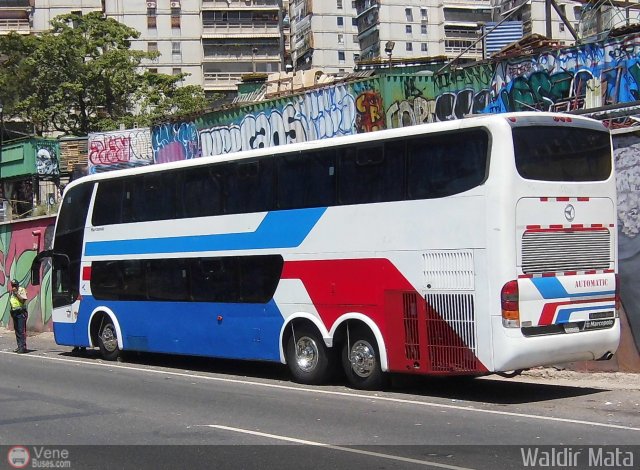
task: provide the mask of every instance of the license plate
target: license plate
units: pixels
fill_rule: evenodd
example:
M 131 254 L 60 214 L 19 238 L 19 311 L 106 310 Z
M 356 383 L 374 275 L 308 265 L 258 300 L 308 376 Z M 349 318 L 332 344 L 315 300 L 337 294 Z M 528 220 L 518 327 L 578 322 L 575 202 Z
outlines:
M 580 329 L 578 325 L 571 323 L 567 323 L 563 325 L 564 331 L 566 333 L 576 333 L 580 331 Z

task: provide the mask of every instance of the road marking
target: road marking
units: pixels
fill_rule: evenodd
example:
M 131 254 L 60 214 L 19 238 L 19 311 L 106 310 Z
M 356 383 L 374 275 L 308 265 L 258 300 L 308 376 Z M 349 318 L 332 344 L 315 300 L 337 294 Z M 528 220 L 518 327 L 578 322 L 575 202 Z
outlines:
M 299 439 L 280 435 L 270 434 L 256 431 L 226 426 L 209 424 L 211 425 L 195 425 L 190 427 L 207 427 L 234 432 L 268 438 L 292 443 L 325 448 L 345 452 L 380 458 L 425 466 L 443 468 L 453 470 L 474 470 L 467 467 L 462 467 L 423 460 L 421 460 L 395 455 L 369 451 L 319 442 Z
M 537 420 L 558 422 L 632 431 L 640 431 L 640 427 L 636 427 L 564 418 L 528 414 L 497 410 L 485 409 L 457 405 L 453 405 L 406 399 L 379 396 L 375 394 L 353 393 L 308 388 L 301 386 L 284 385 L 265 383 L 245 380 L 216 377 L 130 366 L 117 362 L 90 362 L 65 358 L 31 354 L 18 356 L 22 358 L 41 359 L 101 367 L 167 375 L 186 378 L 191 378 L 226 383 L 252 385 L 260 387 L 301 392 L 320 395 L 346 397 L 351 398 L 382 401 L 435 408 L 472 412 Z M 1 354 L 16 354 L 8 351 L 0 351 Z

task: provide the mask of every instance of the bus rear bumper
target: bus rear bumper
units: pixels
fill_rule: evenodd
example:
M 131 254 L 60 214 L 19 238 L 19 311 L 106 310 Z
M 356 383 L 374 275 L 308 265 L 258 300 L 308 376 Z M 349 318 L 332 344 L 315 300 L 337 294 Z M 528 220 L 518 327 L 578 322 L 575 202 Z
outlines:
M 590 331 L 583 331 L 575 333 L 525 337 L 519 329 L 508 329 L 503 327 L 501 317 L 492 317 L 494 355 L 492 372 L 503 372 L 584 360 L 597 360 L 614 353 L 618 347 L 620 339 L 620 322 L 617 318 L 612 328 Z

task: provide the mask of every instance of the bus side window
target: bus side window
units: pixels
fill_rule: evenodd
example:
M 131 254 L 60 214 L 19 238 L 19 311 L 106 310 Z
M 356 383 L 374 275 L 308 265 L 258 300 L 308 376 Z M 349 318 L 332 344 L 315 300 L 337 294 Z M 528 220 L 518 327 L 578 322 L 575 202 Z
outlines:
M 339 196 L 341 204 L 373 203 L 377 202 L 396 201 L 402 199 L 403 193 L 404 149 L 402 142 L 384 145 L 361 145 L 357 147 L 338 148 L 340 166 L 339 177 Z
M 99 181 L 93 210 L 92 223 L 95 226 L 117 224 L 122 222 L 123 180 Z
M 188 169 L 183 172 L 181 208 L 181 217 L 201 217 L 212 216 L 222 214 L 222 186 L 218 177 L 214 172 L 215 168 L 207 168 L 205 167 Z
M 409 199 L 424 199 L 444 197 L 464 192 L 483 183 L 486 177 L 488 153 L 488 134 L 483 130 L 472 130 L 457 134 L 455 140 L 446 134 L 440 135 L 419 137 L 410 139 L 407 145 L 407 155 L 408 195 Z
M 157 260 L 155 259 L 146 261 L 147 291 L 149 300 L 173 301 L 189 301 L 189 288 L 187 262 L 183 259 L 169 259 Z
M 274 180 L 272 159 L 264 159 L 260 161 L 240 162 L 226 166 L 225 183 L 225 213 L 230 214 L 246 213 L 267 211 L 272 208 Z
M 236 302 L 239 296 L 238 293 L 237 258 L 232 257 L 228 258 L 198 258 L 191 261 L 190 271 L 191 285 L 191 297 L 193 301 L 200 302 Z
M 329 206 L 335 204 L 336 198 L 336 166 L 334 149 L 325 151 L 309 152 L 303 155 L 297 154 L 282 155 L 277 158 L 277 208 L 282 209 L 291 209 Z

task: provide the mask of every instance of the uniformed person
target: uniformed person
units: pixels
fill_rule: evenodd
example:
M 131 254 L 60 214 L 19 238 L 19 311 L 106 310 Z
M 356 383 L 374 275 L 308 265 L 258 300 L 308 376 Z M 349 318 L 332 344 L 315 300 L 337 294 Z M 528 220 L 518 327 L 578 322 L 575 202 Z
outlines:
M 13 351 L 20 354 L 27 352 L 26 339 L 27 310 L 26 308 L 27 294 L 25 288 L 20 286 L 16 279 L 11 280 L 10 302 L 11 318 L 12 316 L 17 343 L 17 348 Z

